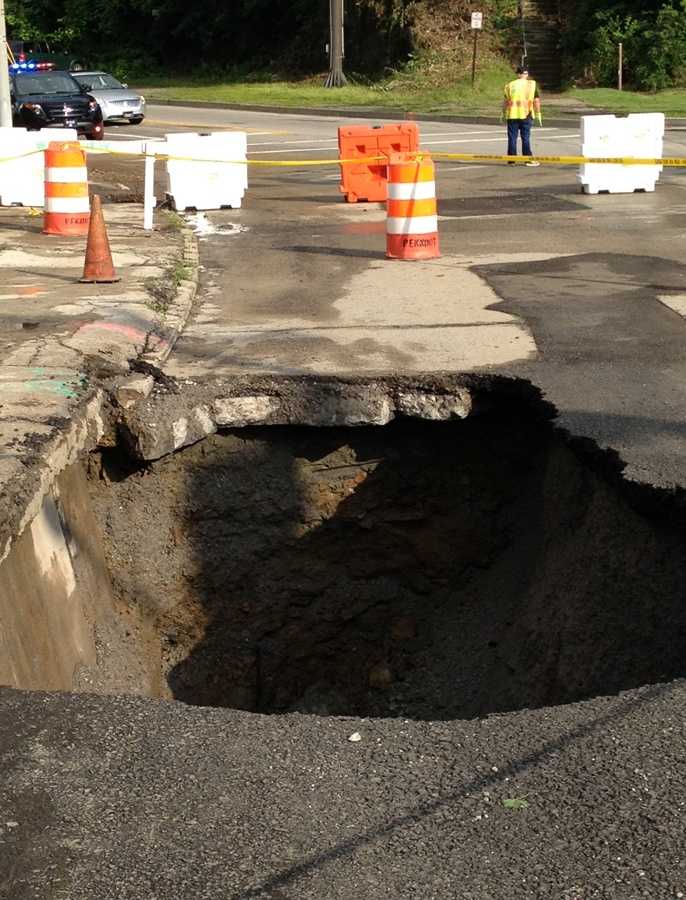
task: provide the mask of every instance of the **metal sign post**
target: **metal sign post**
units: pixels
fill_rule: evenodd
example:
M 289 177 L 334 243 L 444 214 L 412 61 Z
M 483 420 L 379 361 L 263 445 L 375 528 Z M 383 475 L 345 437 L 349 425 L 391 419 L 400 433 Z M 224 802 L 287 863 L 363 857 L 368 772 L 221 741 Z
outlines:
M 618 90 L 621 91 L 623 90 L 623 44 L 621 41 L 618 46 L 619 53 L 618 54 Z
M 473 49 L 472 71 L 471 84 L 473 89 L 475 85 L 477 54 L 477 45 L 479 32 L 483 27 L 483 12 L 473 12 L 471 15 L 471 28 L 474 34 Z
M 4 0 L 0 0 L 0 127 L 12 127 L 12 113 L 10 93 L 9 72 L 9 56 L 6 32 Z

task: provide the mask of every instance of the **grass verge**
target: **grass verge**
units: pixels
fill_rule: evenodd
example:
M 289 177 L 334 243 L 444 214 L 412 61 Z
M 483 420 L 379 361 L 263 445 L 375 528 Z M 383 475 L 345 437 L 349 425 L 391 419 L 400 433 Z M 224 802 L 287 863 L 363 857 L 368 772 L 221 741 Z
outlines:
M 611 113 L 634 113 L 663 112 L 666 116 L 675 117 L 686 116 L 686 90 L 682 89 L 667 90 L 656 93 L 642 93 L 605 88 L 590 88 L 588 89 L 572 89 L 568 91 L 566 96 L 576 99 L 593 108 L 600 108 Z
M 410 112 L 454 114 L 467 113 L 484 113 L 498 115 L 501 107 L 503 86 L 511 75 L 511 69 L 501 65 L 494 65 L 480 72 L 473 90 L 469 78 L 457 79 L 451 83 L 432 84 L 430 70 L 410 77 L 404 72 L 374 84 L 350 84 L 343 88 L 325 89 L 321 78 L 298 81 L 274 81 L 246 82 L 236 81 L 193 83 L 188 80 L 176 79 L 139 86 L 144 89 L 147 100 L 183 100 L 266 106 L 301 107 L 401 109 Z
M 149 101 L 162 100 L 198 101 L 259 106 L 399 110 L 410 113 L 432 113 L 448 115 L 472 114 L 498 117 L 501 109 L 503 85 L 513 76 L 507 65 L 489 64 L 478 75 L 474 89 L 468 76 L 446 81 L 444 70 L 433 73 L 430 64 L 419 70 L 403 70 L 381 81 L 369 84 L 350 84 L 344 88 L 325 89 L 322 76 L 296 81 L 259 79 L 195 80 L 178 78 L 139 84 Z M 544 108 L 549 114 L 569 112 L 570 101 L 576 101 L 580 106 L 622 114 L 634 112 L 662 112 L 671 117 L 686 116 L 686 89 L 672 89 L 652 94 L 601 88 L 575 88 L 551 97 L 544 96 Z

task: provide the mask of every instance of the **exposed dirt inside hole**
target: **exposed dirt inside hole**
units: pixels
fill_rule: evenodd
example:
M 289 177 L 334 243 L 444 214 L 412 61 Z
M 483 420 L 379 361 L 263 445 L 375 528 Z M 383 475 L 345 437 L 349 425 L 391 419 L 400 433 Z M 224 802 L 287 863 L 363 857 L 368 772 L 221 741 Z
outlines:
M 115 589 L 123 603 L 140 611 L 159 639 L 159 656 L 147 646 L 148 664 L 173 697 L 187 702 L 270 712 L 285 711 L 448 719 L 564 702 L 673 678 L 686 672 L 686 558 L 682 531 L 667 515 L 640 513 L 546 422 L 527 420 L 512 409 L 453 423 L 397 422 L 382 428 L 330 429 L 272 427 L 237 430 L 216 436 L 148 466 L 136 469 L 116 450 L 91 461 L 91 484 Z

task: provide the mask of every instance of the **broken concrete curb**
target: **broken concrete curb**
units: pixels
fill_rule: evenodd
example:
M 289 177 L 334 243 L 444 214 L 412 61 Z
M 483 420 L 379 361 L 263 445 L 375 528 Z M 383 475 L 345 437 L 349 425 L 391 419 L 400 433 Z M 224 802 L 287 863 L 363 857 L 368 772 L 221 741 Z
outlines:
M 543 406 L 539 391 L 530 384 L 512 379 L 447 374 L 372 378 L 309 376 L 245 376 L 201 382 L 184 381 L 173 392 L 159 386 L 144 400 L 124 410 L 120 425 L 131 452 L 136 458 L 147 461 L 156 459 L 197 442 L 220 429 L 262 425 L 300 425 L 314 427 L 349 427 L 386 424 L 400 416 L 435 421 L 463 419 L 488 406 L 490 393 L 495 389 Z
M 199 277 L 199 255 L 197 239 L 190 229 L 184 227 L 183 232 L 184 242 L 182 260 L 183 265 L 188 272 L 188 276 L 180 281 L 174 299 L 163 315 L 160 327 L 164 334 L 165 340 L 152 349 L 141 354 L 141 358 L 154 365 L 160 366 L 168 357 L 187 322 L 196 296 Z

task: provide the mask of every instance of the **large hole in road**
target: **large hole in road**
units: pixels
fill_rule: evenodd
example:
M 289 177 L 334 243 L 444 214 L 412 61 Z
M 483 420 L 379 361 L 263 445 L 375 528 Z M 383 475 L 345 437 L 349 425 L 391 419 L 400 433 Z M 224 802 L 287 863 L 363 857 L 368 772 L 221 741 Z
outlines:
M 106 451 L 91 468 L 91 486 L 115 589 L 124 606 L 141 612 L 154 638 L 144 642 L 148 665 L 159 674 L 160 693 L 193 704 L 233 707 L 267 713 L 293 711 L 331 715 L 394 716 L 421 719 L 461 718 L 565 702 L 670 679 L 686 673 L 685 557 L 682 529 L 656 498 L 649 510 L 638 510 L 616 479 L 605 477 L 602 467 L 549 424 L 510 408 L 448 424 L 400 420 L 382 428 L 326 429 L 288 427 L 241 429 L 217 435 L 153 464 L 134 469 L 119 451 Z

